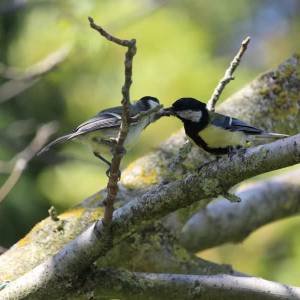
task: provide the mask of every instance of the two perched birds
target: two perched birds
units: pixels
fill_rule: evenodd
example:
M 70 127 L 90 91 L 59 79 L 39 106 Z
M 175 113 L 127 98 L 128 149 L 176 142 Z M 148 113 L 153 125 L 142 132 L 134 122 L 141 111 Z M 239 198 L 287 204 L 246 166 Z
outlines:
M 261 139 L 281 139 L 289 135 L 274 133 L 269 133 L 245 123 L 241 120 L 207 110 L 206 104 L 193 98 L 181 98 L 174 102 L 172 106 L 161 111 L 162 115 L 171 116 L 175 116 L 183 122 L 186 135 L 198 146 L 208 152 L 216 155 L 229 154 L 235 149 L 248 147 L 254 141 Z M 100 159 L 110 167 L 110 162 L 103 156 L 111 153 L 113 142 L 117 137 L 121 123 L 122 113 L 122 107 L 118 106 L 101 111 L 93 118 L 81 124 L 72 132 L 56 139 L 43 148 L 39 153 L 40 154 L 48 150 L 57 144 L 63 143 L 70 140 L 77 139 L 88 144 L 96 157 Z M 150 96 L 145 96 L 130 106 L 129 110 L 129 114 L 132 121 L 129 126 L 129 131 L 124 144 L 125 149 L 129 149 L 137 140 L 142 131 L 151 123 L 157 119 L 157 110 L 161 107 L 158 99 Z M 107 174 L 110 172 L 108 168 Z

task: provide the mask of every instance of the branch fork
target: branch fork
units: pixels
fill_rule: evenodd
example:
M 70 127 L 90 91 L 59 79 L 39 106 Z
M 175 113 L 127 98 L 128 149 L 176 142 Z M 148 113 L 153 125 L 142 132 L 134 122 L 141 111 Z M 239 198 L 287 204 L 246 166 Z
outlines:
M 247 37 L 242 41 L 241 46 L 238 52 L 231 62 L 229 67 L 228 68 L 225 72 L 224 76 L 220 81 L 214 91 L 212 95 L 207 104 L 207 108 L 211 111 L 215 111 L 215 107 L 222 93 L 226 86 L 230 81 L 234 80 L 233 74 L 236 69 L 239 65 L 241 61 L 241 59 L 247 49 L 248 45 L 250 42 L 250 37 Z
M 133 58 L 137 51 L 135 39 L 127 40 L 118 38 L 112 35 L 105 30 L 94 22 L 93 18 L 89 17 L 88 19 L 90 24 L 90 27 L 97 31 L 102 36 L 108 40 L 120 46 L 127 47 L 127 51 L 125 55 L 125 59 L 124 63 L 125 67 L 125 81 L 123 85 L 121 90 L 122 94 L 122 99 L 121 103 L 123 108 L 121 123 L 120 129 L 117 137 L 115 145 L 112 152 L 113 156 L 111 163 L 109 179 L 107 186 L 107 196 L 104 202 L 105 204 L 105 208 L 103 220 L 102 220 L 105 225 L 109 225 L 112 221 L 112 219 L 114 208 L 113 206 L 118 192 L 118 182 L 120 179 L 120 167 L 121 161 L 125 153 L 124 144 L 129 130 L 130 120 L 129 107 L 130 109 L 130 89 L 132 82 L 132 68 Z

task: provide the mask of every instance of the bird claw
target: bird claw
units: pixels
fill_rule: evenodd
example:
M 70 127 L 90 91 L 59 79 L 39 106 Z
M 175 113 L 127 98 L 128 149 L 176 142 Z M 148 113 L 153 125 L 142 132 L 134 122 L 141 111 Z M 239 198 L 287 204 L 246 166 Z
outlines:
M 231 161 L 233 157 L 233 156 L 237 154 L 240 155 L 241 155 L 245 154 L 246 150 L 245 148 L 237 146 L 238 147 L 230 147 L 228 153 L 228 157 Z
M 207 162 L 204 163 L 197 168 L 197 171 L 199 174 L 202 169 L 203 168 L 207 165 L 211 163 L 216 162 L 221 158 L 220 156 L 216 156 L 216 158 Z

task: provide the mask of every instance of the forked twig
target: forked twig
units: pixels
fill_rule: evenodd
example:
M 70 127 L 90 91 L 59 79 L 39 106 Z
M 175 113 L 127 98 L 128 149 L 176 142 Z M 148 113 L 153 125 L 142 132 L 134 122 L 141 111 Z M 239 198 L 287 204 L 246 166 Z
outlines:
M 213 111 L 215 110 L 215 106 L 227 84 L 232 80 L 234 79 L 233 74 L 236 69 L 240 63 L 243 55 L 247 49 L 248 45 L 250 41 L 250 37 L 247 37 L 242 41 L 241 46 L 238 52 L 234 58 L 231 62 L 229 67 L 225 72 L 224 76 L 218 84 L 213 93 L 207 104 L 207 106 L 208 110 Z
M 128 48 L 126 53 L 124 62 L 125 66 L 125 81 L 122 87 L 122 101 L 121 101 L 123 108 L 121 123 L 120 129 L 116 140 L 116 144 L 113 150 L 113 156 L 110 169 L 110 173 L 109 180 L 107 186 L 107 196 L 105 202 L 105 209 L 104 213 L 103 222 L 106 226 L 111 224 L 114 208 L 113 206 L 118 192 L 118 182 L 120 178 L 120 164 L 123 157 L 125 151 L 123 146 L 129 130 L 130 116 L 129 117 L 130 95 L 130 87 L 132 83 L 132 66 L 133 58 L 136 53 L 136 39 L 126 40 L 120 39 L 111 35 L 100 26 L 94 23 L 94 21 L 90 16 L 89 18 L 90 26 L 97 31 L 104 37 L 108 40 L 118 45 L 123 46 Z

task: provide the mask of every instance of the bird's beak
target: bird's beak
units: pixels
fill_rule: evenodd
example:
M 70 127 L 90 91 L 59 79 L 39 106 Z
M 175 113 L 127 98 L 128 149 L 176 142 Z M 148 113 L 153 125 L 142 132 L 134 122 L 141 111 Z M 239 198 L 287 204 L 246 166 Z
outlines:
M 164 108 L 163 111 L 163 115 L 168 116 L 170 116 L 175 115 L 175 114 L 172 107 L 168 107 L 170 108 Z

